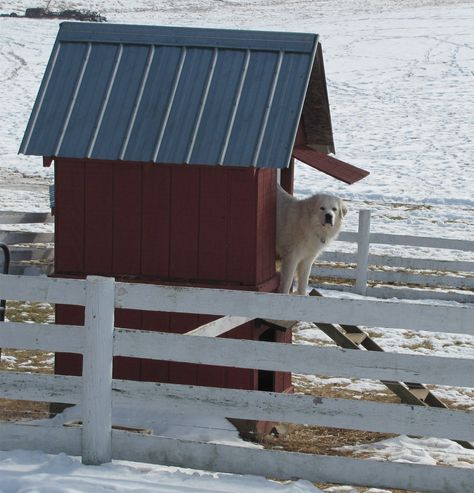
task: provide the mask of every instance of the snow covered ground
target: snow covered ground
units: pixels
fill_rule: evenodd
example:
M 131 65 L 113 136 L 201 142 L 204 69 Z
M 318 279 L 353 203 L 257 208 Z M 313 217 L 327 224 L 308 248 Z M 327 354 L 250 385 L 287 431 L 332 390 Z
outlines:
M 371 176 L 349 187 L 298 163 L 296 172 L 296 194 L 303 196 L 322 189 L 345 197 L 350 207 L 346 229 L 356 230 L 358 208 L 372 208 L 373 231 L 474 240 L 474 28 L 474 2 L 451 0 L 203 0 L 56 1 L 0 0 L 0 13 L 23 13 L 26 7 L 47 5 L 53 10 L 66 7 L 97 10 L 111 22 L 318 32 L 323 46 L 337 157 L 369 170 Z M 49 210 L 47 185 L 52 170 L 42 167 L 41 158 L 18 156 L 17 151 L 60 23 L 56 20 L 17 19 L 0 17 L 0 210 Z M 304 481 L 282 484 L 258 478 L 180 470 L 140 464 L 119 463 L 98 467 L 83 467 L 77 458 L 20 452 L 0 453 L 0 493 L 25 492 L 151 491 L 158 492 L 240 492 L 244 490 L 268 492 L 314 492 L 319 490 Z M 446 440 L 418 440 L 402 437 L 374 444 L 357 447 L 355 451 L 376 457 L 430 464 L 439 463 L 474 467 L 474 454 Z M 407 334 L 381 331 L 378 336 L 388 347 L 474 358 L 473 338 L 422 334 Z M 438 389 L 444 396 L 470 410 L 474 407 L 474 394 L 456 389 Z M 307 343 L 328 343 L 310 327 L 301 327 L 300 336 Z M 350 386 L 355 395 L 367 389 L 367 383 L 339 381 L 333 384 L 343 387 Z M 324 491 L 348 493 L 353 490 L 349 487 L 331 487 Z M 465 254 L 463 258 L 473 260 L 472 254 Z

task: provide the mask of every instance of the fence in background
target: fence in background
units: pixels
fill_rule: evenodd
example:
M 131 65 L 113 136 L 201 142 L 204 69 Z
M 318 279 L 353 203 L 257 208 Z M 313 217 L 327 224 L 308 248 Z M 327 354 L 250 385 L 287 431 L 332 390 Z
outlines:
M 362 209 L 359 213 L 359 227 L 357 232 L 343 231 L 336 242 L 315 262 L 312 271 L 314 286 L 352 292 L 380 298 L 389 298 L 418 299 L 427 298 L 463 302 L 474 302 L 474 241 L 374 233 L 370 233 L 370 211 Z M 54 247 L 54 233 L 37 233 L 29 231 L 0 230 L 0 242 L 6 243 L 10 247 L 12 254 L 11 274 L 50 274 L 53 269 Z M 388 253 L 384 255 L 377 255 L 370 252 L 372 245 L 390 247 L 416 247 L 438 251 L 454 250 L 471 252 L 473 260 L 446 260 L 437 258 L 401 257 Z M 0 212 L 0 225 L 53 223 L 52 215 L 45 213 L 34 213 Z M 356 243 L 357 253 L 349 253 L 339 250 L 340 242 Z
M 113 328 L 115 308 L 203 314 L 243 317 L 353 324 L 375 327 L 388 327 L 474 335 L 474 307 L 437 305 L 398 301 L 291 296 L 279 294 L 119 283 L 110 278 L 90 277 L 85 280 L 74 280 L 0 275 L 0 298 L 85 306 L 85 326 L 69 326 L 6 322 L 0 323 L 0 347 L 83 353 L 83 377 L 7 372 L 0 373 L 0 394 L 3 398 L 82 404 L 82 427 L 58 427 L 24 423 L 0 423 L 0 447 L 4 450 L 19 448 L 82 456 L 85 464 L 98 464 L 115 459 L 138 461 L 233 473 L 262 475 L 279 479 L 300 478 L 315 482 L 334 483 L 446 493 L 469 491 L 474 483 L 474 469 L 444 467 L 248 448 L 138 434 L 112 427 L 112 406 L 146 408 L 157 413 L 164 411 L 201 413 L 210 416 L 306 424 L 340 428 L 465 440 L 474 440 L 471 412 L 315 396 L 118 380 L 112 380 L 112 355 L 222 366 L 379 380 L 420 382 L 452 386 L 474 387 L 474 360 L 457 358 L 350 350 L 155 332 Z
M 356 253 L 347 253 L 334 250 L 334 246 L 330 246 L 331 251 L 325 252 L 316 261 L 312 271 L 313 280 L 318 287 L 347 291 L 380 298 L 421 299 L 425 298 L 474 303 L 474 241 L 376 233 L 370 233 L 370 210 L 359 210 L 359 232 L 341 232 L 337 240 L 333 245 L 338 246 L 340 241 L 358 244 Z M 399 257 L 392 254 L 376 255 L 370 252 L 371 245 L 390 247 L 415 247 L 439 251 L 448 250 L 466 251 L 472 253 L 473 261 L 453 260 L 446 260 L 433 257 L 426 258 L 414 257 Z
M 50 232 L 35 232 L 27 230 L 32 229 L 31 225 L 49 223 L 53 223 L 54 219 L 50 214 L 46 213 L 5 212 L 0 211 L 0 242 L 8 245 L 11 255 L 9 273 L 16 275 L 33 275 L 48 274 L 52 272 L 54 255 L 54 233 Z M 15 225 L 15 229 L 11 228 Z

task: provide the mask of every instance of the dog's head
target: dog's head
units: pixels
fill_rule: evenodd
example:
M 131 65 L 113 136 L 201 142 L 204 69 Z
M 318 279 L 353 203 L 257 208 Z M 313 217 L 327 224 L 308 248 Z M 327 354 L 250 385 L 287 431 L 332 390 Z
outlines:
M 314 196 L 313 207 L 313 213 L 316 219 L 318 226 L 328 231 L 334 228 L 339 229 L 341 225 L 342 220 L 347 213 L 347 207 L 343 200 L 335 196 L 324 194 L 319 194 Z

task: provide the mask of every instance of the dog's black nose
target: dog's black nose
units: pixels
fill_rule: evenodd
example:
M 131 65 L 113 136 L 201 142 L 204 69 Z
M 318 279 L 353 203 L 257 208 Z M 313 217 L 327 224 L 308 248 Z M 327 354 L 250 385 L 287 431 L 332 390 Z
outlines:
M 333 216 L 331 214 L 327 213 L 326 215 L 325 213 L 325 223 L 327 224 L 331 224 L 332 226 L 333 222 Z

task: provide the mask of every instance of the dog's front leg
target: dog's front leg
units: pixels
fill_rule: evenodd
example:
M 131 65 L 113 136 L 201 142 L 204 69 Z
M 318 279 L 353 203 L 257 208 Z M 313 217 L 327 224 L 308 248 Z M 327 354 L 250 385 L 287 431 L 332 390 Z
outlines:
M 311 269 L 313 262 L 313 258 L 303 259 L 298 265 L 297 270 L 298 281 L 297 284 L 297 291 L 299 295 L 305 295 L 309 280 Z
M 289 293 L 291 289 L 296 268 L 296 260 L 293 256 L 288 256 L 281 259 L 280 285 L 279 288 L 280 293 Z

